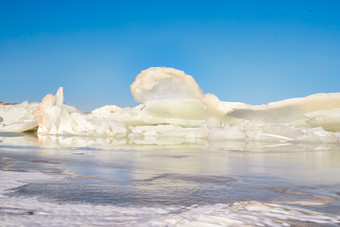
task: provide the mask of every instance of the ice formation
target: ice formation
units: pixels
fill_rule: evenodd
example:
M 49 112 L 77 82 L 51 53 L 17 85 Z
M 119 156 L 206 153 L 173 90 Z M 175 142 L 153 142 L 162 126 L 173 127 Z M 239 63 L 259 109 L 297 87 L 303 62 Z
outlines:
M 26 101 L 20 104 L 12 104 L 0 102 L 0 132 L 20 132 L 29 130 L 34 128 L 38 126 L 38 125 L 33 115 L 33 111 L 37 108 L 38 104 L 39 103 L 30 103 Z
M 45 97 L 33 113 L 38 123 L 38 134 L 67 135 L 89 135 L 118 136 L 126 136 L 126 129 L 124 125 L 112 119 L 106 121 L 99 116 L 95 116 L 92 114 L 87 114 L 80 111 L 73 107 L 64 105 L 63 88 L 59 88 L 55 96 L 49 94 Z
M 135 143 L 152 144 L 165 138 L 181 138 L 183 142 L 193 141 L 197 139 L 205 139 L 209 141 L 237 140 L 244 141 L 263 141 L 277 143 L 288 143 L 311 142 L 340 144 L 340 93 L 317 94 L 302 98 L 296 98 L 257 106 L 234 102 L 222 102 L 214 94 L 204 94 L 194 79 L 182 71 L 170 68 L 160 67 L 153 67 L 141 72 L 131 86 L 131 92 L 136 101 L 142 103 L 135 107 L 121 108 L 115 105 L 105 106 L 94 110 L 90 113 L 85 113 L 71 106 L 65 105 L 62 87 L 54 96 L 50 94 L 43 98 L 42 103 L 30 103 L 26 102 L 10 105 L 0 102 L 0 132 L 21 132 L 37 129 L 38 135 L 80 136 L 126 138 Z

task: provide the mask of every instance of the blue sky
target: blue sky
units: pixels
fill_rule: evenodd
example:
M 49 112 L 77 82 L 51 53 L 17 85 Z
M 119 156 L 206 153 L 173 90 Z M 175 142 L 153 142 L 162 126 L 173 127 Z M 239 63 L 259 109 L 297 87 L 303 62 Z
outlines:
M 47 93 L 55 93 L 59 86 L 63 86 L 66 103 L 87 111 L 108 104 L 123 106 L 132 106 L 136 105 L 130 93 L 130 85 L 140 71 L 153 66 L 164 66 L 177 68 L 193 76 L 205 93 L 213 93 L 224 101 L 239 101 L 254 104 L 260 104 L 295 97 L 299 97 L 321 92 L 340 92 L 340 1 L 212 1 L 128 1 L 71 1 L 33 1 L 0 0 L 0 77 L 1 81 L 0 100 L 9 102 L 40 101 Z

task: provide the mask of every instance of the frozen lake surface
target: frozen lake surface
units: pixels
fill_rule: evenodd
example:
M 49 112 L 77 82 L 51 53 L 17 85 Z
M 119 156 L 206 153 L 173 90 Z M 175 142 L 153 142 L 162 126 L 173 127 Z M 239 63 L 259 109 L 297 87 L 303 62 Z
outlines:
M 126 141 L 113 141 L 96 143 L 86 138 L 68 138 L 68 144 L 64 138 L 42 141 L 31 135 L 2 133 L 0 137 L 0 194 L 0 222 L 4 225 L 30 225 L 74 226 L 78 225 L 131 226 L 223 226 L 233 225 L 284 226 L 303 224 L 331 226 L 337 226 L 340 222 L 340 147 L 333 145 L 332 147 L 312 144 L 282 144 L 277 146 L 256 143 L 250 144 L 226 143 L 222 144 L 206 143 L 182 143 L 175 145 L 133 145 Z M 82 147 L 86 140 L 93 143 Z

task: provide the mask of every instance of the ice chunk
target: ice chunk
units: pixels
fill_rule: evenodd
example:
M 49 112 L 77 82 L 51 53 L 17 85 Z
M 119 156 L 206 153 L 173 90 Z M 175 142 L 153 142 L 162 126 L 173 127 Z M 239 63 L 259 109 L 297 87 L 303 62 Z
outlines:
M 38 125 L 32 114 L 33 110 L 37 109 L 38 103 L 32 102 L 30 103 L 26 101 L 20 104 L 12 104 L 1 102 L 0 103 L 0 119 L 1 117 L 0 126 L 0 132 L 21 132 L 25 131 L 30 130 L 38 126 Z
M 321 127 L 329 131 L 340 132 L 340 108 L 334 108 L 336 109 L 324 110 L 316 111 L 308 113 L 305 114 L 306 118 L 306 123 L 309 127 L 313 128 L 314 127 Z
M 168 99 L 201 99 L 204 95 L 202 91 L 192 76 L 187 75 L 182 71 L 171 68 L 161 67 L 153 67 L 143 71 L 137 76 L 135 80 L 131 86 L 131 92 L 136 101 L 139 102 L 144 103 L 148 101 Z
M 32 120 L 33 118 L 32 111 L 36 109 L 38 105 L 38 103 L 32 102 L 30 103 L 26 101 L 19 104 L 8 104 L 0 103 L 0 115 L 2 119 L 2 123 L 7 124 L 11 124 L 19 121 L 24 118 L 28 120 Z
M 43 100 L 39 105 L 37 109 L 34 113 L 37 117 L 39 126 L 38 130 L 38 134 L 55 135 L 75 135 L 98 136 L 98 135 L 105 136 L 116 136 L 120 137 L 126 135 L 126 127 L 122 124 L 115 120 L 108 121 L 92 114 L 87 114 L 80 111 L 73 107 L 68 106 L 64 104 L 63 88 L 59 88 L 56 95 L 54 96 L 50 94 L 46 96 Z
M 204 94 L 192 76 L 187 75 L 182 71 L 171 68 L 161 67 L 154 67 L 143 71 L 137 76 L 135 81 L 131 86 L 131 92 L 136 101 L 144 103 L 148 114 L 159 116 L 175 118 L 196 119 L 206 119 L 212 115 L 224 116 L 225 110 L 220 106 L 221 102 L 215 95 L 209 94 Z
M 329 143 L 340 144 L 340 134 L 338 131 L 337 133 L 326 131 L 322 127 L 314 128 L 298 128 L 290 126 L 285 123 L 269 123 L 262 121 L 258 120 L 255 120 L 244 123 L 241 123 L 231 126 L 227 124 L 223 127 L 216 127 L 210 128 L 208 138 L 209 136 L 209 140 L 235 140 L 258 141 L 276 143 L 298 143 L 302 142 L 315 143 Z
M 284 123 L 293 122 L 305 118 L 305 114 L 311 112 L 323 110 L 328 110 L 336 108 L 340 108 L 340 93 L 331 93 L 327 94 L 321 93 L 312 95 L 302 98 L 297 98 L 289 99 L 277 102 L 270 103 L 265 105 L 239 105 L 234 107 L 233 110 L 229 111 L 229 116 L 237 118 L 251 120 L 258 119 L 262 119 L 267 122 L 276 123 Z M 225 103 L 226 107 L 230 103 Z
M 153 126 L 147 125 L 149 126 L 140 126 L 130 127 L 131 133 L 129 134 L 129 138 L 133 143 L 140 144 L 160 144 L 165 145 L 174 144 L 178 143 L 178 139 L 182 140 L 180 143 L 186 143 L 194 141 L 200 138 L 207 138 L 208 129 L 202 128 L 185 128 L 180 126 L 174 125 L 161 125 Z

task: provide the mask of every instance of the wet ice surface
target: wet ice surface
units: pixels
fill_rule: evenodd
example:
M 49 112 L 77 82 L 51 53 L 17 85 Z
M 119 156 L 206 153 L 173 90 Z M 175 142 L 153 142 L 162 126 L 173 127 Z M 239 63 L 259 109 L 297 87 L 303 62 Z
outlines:
M 9 225 L 23 224 L 28 226 L 36 224 L 61 226 L 66 225 L 112 225 L 116 224 L 126 226 L 194 226 L 212 224 L 217 225 L 245 225 L 279 226 L 300 224 L 335 225 L 340 224 L 340 149 L 336 147 L 332 149 L 302 144 L 258 149 L 260 145 L 248 144 L 249 150 L 228 149 L 228 147 L 214 144 L 185 144 L 173 146 L 151 146 L 107 145 L 100 148 L 92 146 L 82 147 L 39 146 L 35 137 L 10 135 L 17 143 L 8 142 L 9 135 L 3 135 L 0 147 L 0 178 L 2 183 L 0 187 L 0 222 Z M 18 141 L 26 145 L 20 147 Z

